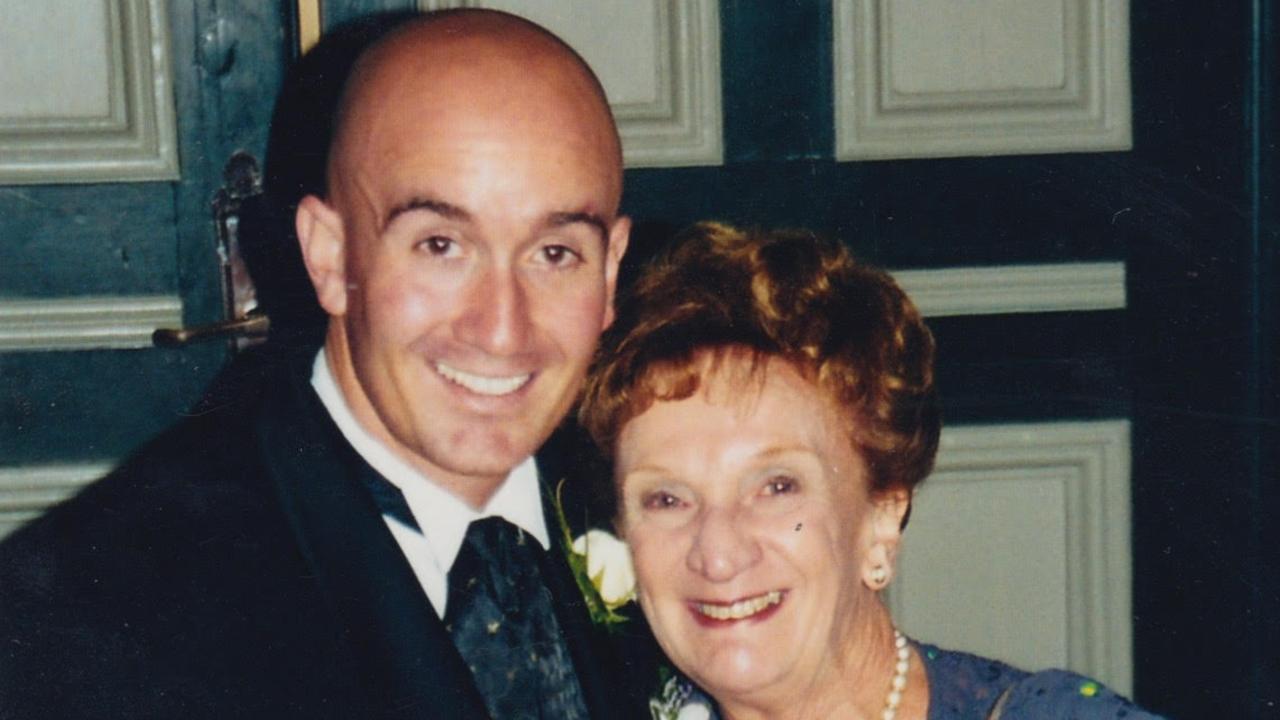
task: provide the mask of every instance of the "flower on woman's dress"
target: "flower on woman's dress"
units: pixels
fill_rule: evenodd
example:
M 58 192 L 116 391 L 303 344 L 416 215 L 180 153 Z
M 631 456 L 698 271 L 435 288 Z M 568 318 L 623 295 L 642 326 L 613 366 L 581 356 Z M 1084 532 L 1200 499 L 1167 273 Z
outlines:
M 649 708 L 652 720 L 711 720 L 714 716 L 710 702 L 688 682 L 673 673 L 667 668 L 662 668 L 661 676 L 666 676 L 657 697 L 649 699 Z

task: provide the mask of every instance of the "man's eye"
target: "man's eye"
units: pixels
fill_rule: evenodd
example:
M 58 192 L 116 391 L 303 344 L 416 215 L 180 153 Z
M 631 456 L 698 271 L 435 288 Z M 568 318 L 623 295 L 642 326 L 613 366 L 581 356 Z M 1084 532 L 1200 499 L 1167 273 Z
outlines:
M 778 495 L 790 494 L 798 491 L 799 485 L 797 481 L 789 476 L 779 475 L 771 478 L 767 481 L 764 487 L 764 493 L 771 496 Z
M 417 242 L 417 248 L 437 256 L 446 256 L 456 251 L 456 242 L 449 237 L 434 235 L 425 238 Z
M 561 266 L 572 264 L 580 260 L 581 256 L 576 251 L 569 247 L 564 245 L 553 244 L 544 246 L 540 250 L 541 258 L 550 265 Z

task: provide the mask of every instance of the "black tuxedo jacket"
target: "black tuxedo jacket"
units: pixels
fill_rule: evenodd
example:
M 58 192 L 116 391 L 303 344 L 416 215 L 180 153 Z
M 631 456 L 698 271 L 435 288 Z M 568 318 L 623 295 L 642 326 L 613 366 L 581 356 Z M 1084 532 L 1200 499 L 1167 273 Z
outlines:
M 225 402 L 216 402 L 165 433 L 107 477 L 14 534 L 0 546 L 0 718 L 484 718 L 484 705 L 464 664 L 363 485 L 359 474 L 373 472 L 345 441 L 309 385 L 310 360 L 306 355 L 262 374 Z M 591 625 L 564 556 L 554 516 L 547 514 L 553 545 L 542 566 L 592 717 L 648 717 L 645 696 L 656 678 L 652 643 L 638 618 L 613 636 Z M 538 456 L 545 488 L 559 478 L 558 457 L 545 451 Z

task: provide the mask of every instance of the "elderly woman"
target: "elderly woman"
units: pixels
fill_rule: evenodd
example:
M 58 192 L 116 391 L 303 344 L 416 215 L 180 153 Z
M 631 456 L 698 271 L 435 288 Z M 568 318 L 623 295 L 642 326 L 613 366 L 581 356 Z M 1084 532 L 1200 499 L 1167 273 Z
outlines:
M 879 594 L 893 579 L 895 556 L 915 488 L 932 469 L 939 433 L 931 335 L 909 300 L 886 274 L 857 264 L 843 248 L 797 232 L 758 233 L 701 223 L 679 238 L 672 253 L 653 264 L 624 299 L 587 384 L 580 418 L 613 465 L 618 527 L 632 550 L 640 604 L 663 650 L 681 671 L 712 695 L 727 718 L 896 718 L 900 720 L 1152 717 L 1093 682 L 1060 670 L 1031 674 L 1004 664 L 907 640 L 897 629 Z

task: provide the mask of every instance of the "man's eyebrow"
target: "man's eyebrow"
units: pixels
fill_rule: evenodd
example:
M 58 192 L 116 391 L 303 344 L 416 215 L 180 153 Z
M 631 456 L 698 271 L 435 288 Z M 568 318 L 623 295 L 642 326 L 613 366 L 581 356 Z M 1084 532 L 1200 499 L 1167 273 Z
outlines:
M 434 213 L 447 219 L 465 222 L 473 220 L 472 213 L 461 207 L 444 201 L 426 197 L 416 197 L 392 207 L 382 225 L 384 231 L 400 216 L 412 212 L 424 210 Z M 571 212 L 549 212 L 544 223 L 545 227 L 554 228 L 577 224 L 585 224 L 595 229 L 603 240 L 608 238 L 608 225 L 602 216 L 595 213 L 583 211 Z
M 462 207 L 443 201 L 425 197 L 415 197 L 391 208 L 382 224 L 383 231 L 390 226 L 395 219 L 404 214 L 416 211 L 425 210 L 436 214 L 448 219 L 460 221 L 468 221 L 472 219 L 471 214 Z
M 589 225 L 598 231 L 602 239 L 608 240 L 608 225 L 602 216 L 589 212 L 553 212 L 548 217 L 546 225 L 553 228 L 581 223 Z

